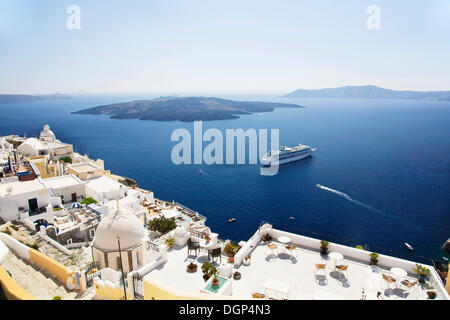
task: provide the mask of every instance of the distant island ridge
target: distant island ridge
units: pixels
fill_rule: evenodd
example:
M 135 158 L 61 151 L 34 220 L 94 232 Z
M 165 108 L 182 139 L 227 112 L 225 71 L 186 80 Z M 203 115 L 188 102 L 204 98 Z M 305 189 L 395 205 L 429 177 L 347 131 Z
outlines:
M 74 114 L 111 115 L 111 119 L 133 119 L 163 121 L 173 121 L 190 122 L 199 120 L 206 121 L 232 119 L 239 118 L 239 115 L 249 114 L 257 112 L 270 112 L 277 108 L 305 108 L 296 104 L 266 102 L 250 101 L 237 101 L 212 97 L 160 97 L 152 100 L 137 100 L 129 102 L 117 103 L 89 108 L 71 113 Z
M 71 96 L 64 94 L 60 94 L 38 95 L 31 95 L 9 94 L 0 94 L 0 102 L 1 104 L 12 103 L 27 103 L 46 100 L 61 99 L 71 99 Z
M 347 86 L 335 88 L 314 89 L 310 90 L 306 89 L 300 89 L 282 96 L 286 98 L 349 98 L 372 99 L 422 99 L 444 101 L 450 101 L 450 91 L 417 91 L 395 90 L 387 89 L 371 85 L 365 86 Z

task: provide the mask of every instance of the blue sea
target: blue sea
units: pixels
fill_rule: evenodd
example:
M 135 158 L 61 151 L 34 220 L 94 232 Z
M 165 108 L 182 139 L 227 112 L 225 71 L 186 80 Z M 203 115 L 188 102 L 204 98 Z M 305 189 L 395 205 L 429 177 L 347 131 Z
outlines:
M 0 135 L 17 134 L 37 137 L 45 124 L 49 124 L 59 140 L 73 144 L 78 153 L 105 160 L 105 168 L 117 174 L 134 178 L 143 188 L 152 190 L 157 198 L 169 201 L 175 200 L 206 216 L 210 227 L 223 239 L 246 240 L 254 233 L 262 221 L 268 221 L 286 230 L 352 246 L 363 245 L 374 251 L 430 263 L 429 258 L 440 258 L 445 255 L 441 247 L 450 234 L 450 103 L 432 101 L 404 100 L 314 99 L 290 99 L 258 96 L 215 95 L 222 98 L 296 103 L 307 107 L 298 109 L 280 108 L 273 112 L 245 115 L 238 119 L 203 122 L 203 129 L 216 128 L 225 133 L 225 129 L 279 129 L 280 143 L 291 146 L 301 143 L 318 148 L 312 157 L 282 166 L 276 176 L 261 175 L 259 165 L 174 165 L 171 160 L 171 151 L 177 142 L 170 141 L 173 130 L 183 127 L 193 132 L 193 123 L 128 120 L 113 120 L 107 116 L 73 115 L 69 112 L 104 104 L 156 97 L 153 95 L 79 95 L 70 100 L 59 100 L 20 104 L 0 104 Z M 404 241 L 415 247 L 413 252 L 406 250 Z M 316 183 L 328 187 L 333 191 L 317 188 Z M 237 218 L 233 224 L 227 221 L 232 217 Z

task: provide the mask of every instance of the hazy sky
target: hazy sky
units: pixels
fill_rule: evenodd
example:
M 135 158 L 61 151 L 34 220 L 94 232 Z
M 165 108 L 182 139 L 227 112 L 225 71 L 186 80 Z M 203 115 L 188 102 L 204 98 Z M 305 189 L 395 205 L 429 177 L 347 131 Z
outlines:
M 286 93 L 299 88 L 316 88 L 371 84 L 394 89 L 429 90 L 450 90 L 450 0 L 291 0 L 202 0 L 134 0 L 130 1 L 104 0 L 0 0 L 0 93 L 53 93 L 158 92 L 170 94 L 224 92 L 245 92 Z M 69 30 L 65 24 L 70 15 L 66 12 L 68 5 L 78 5 L 81 11 L 81 30 Z M 366 11 L 370 5 L 377 5 L 381 10 L 381 29 L 368 29 L 366 23 L 369 15 Z

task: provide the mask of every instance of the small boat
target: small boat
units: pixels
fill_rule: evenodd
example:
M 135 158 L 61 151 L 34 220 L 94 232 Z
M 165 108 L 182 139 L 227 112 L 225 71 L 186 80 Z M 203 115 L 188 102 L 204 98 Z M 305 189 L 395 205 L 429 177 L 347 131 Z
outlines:
M 413 249 L 413 248 L 410 244 L 406 243 L 405 244 L 405 245 L 408 249 L 412 251 Z
M 234 218 L 232 218 L 227 221 L 229 222 L 233 222 L 237 219 Z
M 291 220 L 295 220 L 295 218 L 291 216 L 291 217 L 288 218 Z

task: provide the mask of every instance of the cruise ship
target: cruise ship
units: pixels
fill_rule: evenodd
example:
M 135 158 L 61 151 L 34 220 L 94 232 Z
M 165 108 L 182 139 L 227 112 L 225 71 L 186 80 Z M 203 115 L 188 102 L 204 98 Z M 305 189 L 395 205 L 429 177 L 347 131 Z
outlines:
M 279 151 L 271 151 L 262 157 L 261 164 L 266 167 L 273 165 L 289 163 L 295 161 L 305 158 L 311 155 L 316 149 L 305 145 L 299 144 L 298 146 L 290 148 L 282 145 Z

